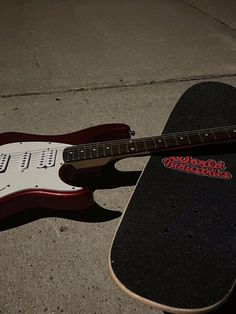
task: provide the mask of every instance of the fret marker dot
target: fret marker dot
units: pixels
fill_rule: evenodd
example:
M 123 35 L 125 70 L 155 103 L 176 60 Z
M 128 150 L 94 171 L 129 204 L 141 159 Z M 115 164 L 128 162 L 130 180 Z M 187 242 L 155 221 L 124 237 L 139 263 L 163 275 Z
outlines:
M 96 151 L 95 147 L 93 150 L 94 151 Z
M 236 130 L 236 129 L 234 129 L 233 131 L 235 134 Z
M 161 142 L 163 140 L 158 140 L 158 142 Z
M 183 140 L 183 137 L 180 137 L 181 140 Z
M 110 147 L 106 147 L 106 149 L 110 149 Z
M 208 136 L 208 133 L 206 133 L 205 136 Z
M 134 149 L 134 147 L 131 147 L 132 152 Z
M 83 153 L 85 151 L 82 150 L 79 152 Z

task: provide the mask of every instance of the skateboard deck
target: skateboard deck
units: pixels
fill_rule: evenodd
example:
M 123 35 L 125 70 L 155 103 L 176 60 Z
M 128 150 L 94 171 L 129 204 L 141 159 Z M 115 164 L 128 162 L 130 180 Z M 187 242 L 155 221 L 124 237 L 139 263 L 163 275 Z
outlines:
M 165 311 L 173 313 L 203 313 L 217 308 L 225 302 L 233 290 L 235 283 L 236 267 L 236 149 L 231 147 L 230 151 L 219 149 L 213 153 L 205 149 L 180 156 L 151 156 L 140 178 L 117 230 L 111 247 L 109 268 L 114 281 L 127 293 L 138 300 Z M 236 89 L 229 85 L 216 82 L 205 82 L 194 85 L 185 92 L 179 100 L 171 114 L 162 134 L 204 128 L 218 127 L 236 124 Z

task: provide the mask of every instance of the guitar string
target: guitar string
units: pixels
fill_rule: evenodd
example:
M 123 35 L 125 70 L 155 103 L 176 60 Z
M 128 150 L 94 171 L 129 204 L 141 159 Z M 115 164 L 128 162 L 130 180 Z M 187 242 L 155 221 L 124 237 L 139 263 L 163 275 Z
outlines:
M 126 145 L 132 143 L 132 142 L 137 144 L 140 142 L 148 141 L 152 141 L 156 139 L 175 139 L 176 141 L 176 136 L 184 136 L 187 134 L 193 135 L 197 134 L 198 135 L 202 135 L 206 134 L 206 130 L 209 134 L 209 130 L 211 132 L 214 130 L 224 130 L 225 132 L 230 131 L 232 131 L 232 126 L 230 127 L 215 128 L 209 129 L 204 129 L 193 131 L 178 132 L 176 133 L 164 134 L 160 136 L 153 137 L 139 138 L 131 140 L 132 139 L 125 139 L 109 141 L 93 143 L 89 143 L 76 145 L 67 146 L 53 147 L 56 151 L 64 150 L 66 148 L 72 149 L 74 152 L 78 152 L 79 149 L 83 149 L 92 148 L 93 144 L 96 148 L 100 149 L 98 148 L 104 149 L 104 146 L 106 146 L 114 144 L 122 144 Z M 14 153 L 10 155 L 12 159 L 17 159 L 17 155 L 21 160 L 23 151 L 18 153 Z M 30 155 L 36 157 L 37 153 L 42 154 L 43 150 L 43 149 L 39 150 L 33 150 L 28 152 L 33 154 Z
M 93 157 L 87 158 L 82 158 L 84 159 L 97 158 L 100 156 L 92 156 L 91 150 L 96 149 L 96 151 L 102 150 L 104 158 L 107 154 L 104 153 L 104 149 L 106 152 L 105 146 L 108 146 L 112 150 L 117 152 L 112 155 L 119 155 L 132 153 L 137 152 L 147 152 L 150 150 L 157 150 L 163 148 L 168 148 L 167 143 L 165 147 L 158 146 L 155 142 L 154 144 L 155 138 L 135 139 L 131 142 L 126 140 L 114 142 L 103 142 L 99 143 L 81 144 L 77 146 L 73 146 L 53 147 L 57 152 L 64 151 L 65 148 L 72 149 L 72 154 L 84 154 L 82 155 L 88 154 L 85 149 L 89 149 L 89 154 Z M 127 148 L 121 152 L 121 149 L 116 147 L 111 147 L 116 144 L 119 145 L 123 145 L 125 146 L 132 143 L 136 146 L 142 143 L 143 149 L 136 149 L 132 151 Z M 34 151 L 30 151 L 30 159 L 41 159 L 43 150 L 36 150 Z M 22 160 L 23 156 L 24 156 L 24 152 L 20 152 L 16 154 L 10 154 L 12 160 L 16 161 L 17 160 Z M 172 137 L 168 136 L 163 138 L 166 140 L 171 139 L 176 139 L 176 137 Z M 148 146 L 147 141 L 152 142 L 152 146 L 146 147 Z M 173 146 L 174 147 L 175 145 L 169 145 L 169 147 Z M 156 139 L 160 139 L 160 137 L 156 137 Z M 176 147 L 178 147 L 178 145 L 176 142 Z M 187 143 L 190 145 L 192 144 Z
M 78 150 L 83 150 L 93 148 L 98 148 L 104 149 L 105 146 L 113 145 L 119 145 L 123 144 L 125 145 L 133 143 L 137 144 L 149 141 L 175 139 L 173 140 L 178 140 L 178 137 L 187 137 L 193 135 L 202 135 L 224 131 L 226 133 L 230 131 L 234 132 L 235 125 L 231 126 L 207 129 L 203 129 L 190 131 L 170 133 L 168 134 L 163 134 L 159 136 L 129 139 L 123 139 L 106 141 L 98 142 L 87 143 L 75 145 L 70 146 L 66 145 L 56 147 L 52 147 L 52 149 L 57 151 L 62 151 L 67 148 L 75 152 L 78 152 Z M 25 151 L 19 152 L 15 152 L 11 154 L 11 159 L 22 158 L 22 153 L 29 152 L 32 156 L 36 157 L 37 155 L 42 154 L 45 149 Z

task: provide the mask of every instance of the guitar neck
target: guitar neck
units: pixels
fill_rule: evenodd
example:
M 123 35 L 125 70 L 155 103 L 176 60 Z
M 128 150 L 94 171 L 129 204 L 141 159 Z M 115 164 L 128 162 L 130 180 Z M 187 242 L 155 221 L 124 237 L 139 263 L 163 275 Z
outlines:
M 133 139 L 128 139 L 82 144 L 65 148 L 63 155 L 64 163 L 71 163 L 81 161 L 111 157 L 114 159 L 119 159 L 125 157 L 140 156 L 179 150 L 189 149 L 196 147 L 206 146 L 212 144 L 218 144 L 236 142 L 236 125 L 232 126 L 197 130 L 165 134 L 158 136 Z

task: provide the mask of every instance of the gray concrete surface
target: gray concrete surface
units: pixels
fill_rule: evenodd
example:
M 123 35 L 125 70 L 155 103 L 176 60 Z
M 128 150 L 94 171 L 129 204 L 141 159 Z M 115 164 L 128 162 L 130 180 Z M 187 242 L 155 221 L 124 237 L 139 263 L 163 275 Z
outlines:
M 151 0 L 145 1 L 113 1 L 103 0 L 96 4 L 94 0 L 80 1 L 69 0 L 65 1 L 20 1 L 11 0 L 1 3 L 0 19 L 1 39 L 0 53 L 1 61 L 0 94 L 18 94 L 44 91 L 76 89 L 94 86 L 111 86 L 125 82 L 130 84 L 135 82 L 154 81 L 210 76 L 232 75 L 236 74 L 235 57 L 235 34 L 233 30 L 207 15 L 181 1 L 166 0 L 162 1 Z M 233 12 L 233 4 L 229 12 Z
M 13 131 L 47 134 L 65 133 L 103 123 L 122 122 L 129 124 L 135 130 L 137 136 L 147 136 L 160 133 L 174 105 L 184 91 L 197 82 L 209 79 L 236 85 L 236 75 L 235 8 L 234 1 L 224 1 L 227 11 L 222 10 L 222 1 L 133 1 L 49 1 L 18 1 L 10 0 L 0 4 L 0 132 Z M 115 212 L 124 212 L 134 186 L 95 191 L 95 201 L 106 210 L 107 221 L 99 221 L 99 214 L 96 222 L 87 222 L 83 217 L 77 220 L 54 217 L 43 217 L 1 232 L 0 243 L 0 313 L 138 313 L 162 313 L 134 300 L 115 286 L 108 272 L 108 256 L 112 240 L 121 217 L 114 218 Z M 119 170 L 142 170 L 147 162 L 147 157 L 123 160 L 116 165 Z

